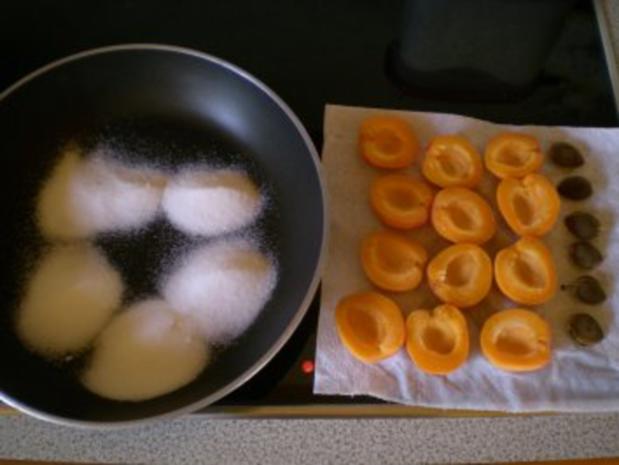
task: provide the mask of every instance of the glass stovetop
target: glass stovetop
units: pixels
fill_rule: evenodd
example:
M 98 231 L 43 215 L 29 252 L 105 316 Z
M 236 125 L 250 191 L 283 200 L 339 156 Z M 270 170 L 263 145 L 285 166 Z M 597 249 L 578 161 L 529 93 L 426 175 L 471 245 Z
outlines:
M 248 70 L 275 90 L 294 110 L 306 126 L 318 148 L 322 145 L 322 116 L 325 103 L 457 113 L 504 123 L 523 123 L 584 126 L 618 126 L 617 115 L 593 8 L 589 1 L 577 1 L 556 33 L 545 39 L 550 50 L 534 80 L 516 89 L 484 82 L 482 74 L 474 92 L 458 88 L 467 80 L 477 82 L 476 70 L 449 70 L 429 79 L 421 85 L 410 80 L 401 69 L 402 29 L 406 9 L 403 1 L 382 2 L 351 0 L 313 1 L 225 1 L 183 0 L 172 3 L 161 0 L 126 0 L 115 2 L 48 2 L 13 2 L 10 6 L 4 5 L 0 20 L 0 90 L 25 74 L 53 60 L 85 49 L 118 43 L 141 42 L 165 43 L 195 48 L 228 60 Z M 319 303 L 316 297 L 299 329 L 274 359 L 248 383 L 216 404 L 220 407 L 243 406 L 295 405 L 370 402 L 364 398 L 312 396 L 312 368 Z M 498 44 L 510 52 L 513 43 Z M 440 0 L 435 3 L 445 5 L 451 0 Z M 425 47 L 433 53 L 431 40 Z M 413 23 L 409 27 L 429 27 Z

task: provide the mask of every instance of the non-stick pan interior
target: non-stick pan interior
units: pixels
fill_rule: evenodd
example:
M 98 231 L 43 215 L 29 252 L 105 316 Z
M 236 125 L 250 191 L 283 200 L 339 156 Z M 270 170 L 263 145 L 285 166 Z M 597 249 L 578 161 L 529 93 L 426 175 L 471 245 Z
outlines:
M 3 259 L 0 274 L 0 355 L 2 369 L 0 388 L 6 397 L 42 415 L 59 419 L 96 422 L 128 421 L 168 413 L 203 401 L 215 401 L 246 376 L 284 335 L 289 335 L 301 315 L 308 291 L 313 285 L 322 247 L 324 222 L 321 185 L 311 146 L 291 117 L 262 86 L 235 69 L 209 58 L 176 50 L 138 47 L 91 54 L 47 70 L 15 89 L 0 102 L 0 158 L 2 178 L 0 251 Z M 182 389 L 156 399 L 139 403 L 107 401 L 82 389 L 74 372 L 80 363 L 54 365 L 28 352 L 13 335 L 13 316 L 28 269 L 45 247 L 32 216 L 37 192 L 58 157 L 59 149 L 71 140 L 86 144 L 104 141 L 117 146 L 129 162 L 152 164 L 172 171 L 181 166 L 196 163 L 243 166 L 269 194 L 271 201 L 257 228 L 265 245 L 273 250 L 279 264 L 280 276 L 274 295 L 253 326 L 231 346 L 222 351 L 199 378 Z M 129 302 L 155 293 L 160 270 L 172 261 L 183 236 L 161 219 L 142 232 L 121 237 L 98 236 L 96 242 L 120 270 L 130 291 L 124 301 Z

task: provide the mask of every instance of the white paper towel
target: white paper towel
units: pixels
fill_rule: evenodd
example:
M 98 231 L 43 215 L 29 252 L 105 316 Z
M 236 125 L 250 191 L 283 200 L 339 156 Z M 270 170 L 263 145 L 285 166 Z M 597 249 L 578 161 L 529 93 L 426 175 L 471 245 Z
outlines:
M 317 341 L 314 392 L 318 394 L 369 395 L 398 403 L 441 408 L 510 411 L 619 411 L 619 294 L 615 280 L 619 272 L 619 130 L 612 129 L 500 125 L 457 115 L 356 108 L 330 105 L 325 108 L 323 162 L 330 199 L 330 227 L 329 255 L 322 283 L 322 298 Z M 361 269 L 359 257 L 360 242 L 365 235 L 382 227 L 369 207 L 368 199 L 370 182 L 377 176 L 384 173 L 369 166 L 358 156 L 357 143 L 358 128 L 362 120 L 372 114 L 395 113 L 409 121 L 423 146 L 436 134 L 459 133 L 468 137 L 481 153 L 488 139 L 502 130 L 518 130 L 537 136 L 545 151 L 554 141 L 566 141 L 578 147 L 586 157 L 586 166 L 571 171 L 545 165 L 543 171 L 555 183 L 569 174 L 580 174 L 594 181 L 594 197 L 580 202 L 562 201 L 561 215 L 554 230 L 544 238 L 555 259 L 560 283 L 566 283 L 583 274 L 569 263 L 568 246 L 574 239 L 563 226 L 563 218 L 572 211 L 583 209 L 594 213 L 603 225 L 602 234 L 593 242 L 605 254 L 605 261 L 592 274 L 599 278 L 610 298 L 600 306 L 586 306 L 561 290 L 549 303 L 535 308 L 550 322 L 553 332 L 553 356 L 550 365 L 538 372 L 514 374 L 501 371 L 490 365 L 480 352 L 479 333 L 482 323 L 493 311 L 514 306 L 494 287 L 490 295 L 477 307 L 465 311 L 470 324 L 471 352 L 467 364 L 448 376 L 428 376 L 415 367 L 403 349 L 393 357 L 374 365 L 367 365 L 354 359 L 341 344 L 335 328 L 334 313 L 338 301 L 345 295 L 373 288 Z M 578 347 L 569 338 L 565 327 L 571 314 L 585 311 L 595 316 L 607 335 L 601 343 L 589 348 Z M 491 253 L 517 240 L 500 218 L 494 199 L 496 181 L 486 172 L 481 191 L 493 206 L 500 226 L 498 235 L 485 248 Z M 432 308 L 439 303 L 424 284 L 417 290 L 401 294 L 385 293 L 397 301 L 406 315 L 414 308 Z M 430 257 L 449 243 L 435 237 L 429 226 L 407 233 L 428 247 Z M 418 161 L 409 171 L 420 176 Z

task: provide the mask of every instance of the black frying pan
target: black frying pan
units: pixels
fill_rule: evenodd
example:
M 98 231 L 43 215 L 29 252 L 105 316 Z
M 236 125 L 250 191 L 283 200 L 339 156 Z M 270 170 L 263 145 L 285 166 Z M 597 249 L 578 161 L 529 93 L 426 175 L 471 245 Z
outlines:
M 325 199 L 316 152 L 304 128 L 287 106 L 268 88 L 243 71 L 221 60 L 190 50 L 166 46 L 130 45 L 91 50 L 53 63 L 19 81 L 0 96 L 0 162 L 2 166 L 1 226 L 0 315 L 0 399 L 40 418 L 70 424 L 114 425 L 148 418 L 193 411 L 220 399 L 254 375 L 282 346 L 300 322 L 316 290 L 325 237 Z M 251 328 L 231 346 L 220 352 L 211 365 L 194 382 L 170 394 L 144 402 L 115 402 L 93 395 L 80 386 L 74 371 L 79 369 L 80 357 L 72 364 L 56 366 L 26 351 L 13 333 L 13 316 L 28 268 L 46 246 L 33 221 L 33 208 L 38 190 L 56 160 L 59 148 L 71 139 L 87 145 L 103 139 L 115 141 L 128 157 L 139 163 L 152 162 L 170 169 L 185 163 L 203 162 L 243 164 L 260 184 L 271 193 L 273 201 L 257 227 L 265 244 L 275 251 L 281 275 L 271 300 Z M 96 242 L 120 270 L 130 291 L 124 300 L 128 302 L 156 292 L 156 273 L 151 272 L 168 259 L 181 237 L 162 219 L 142 233 L 121 238 L 97 237 Z

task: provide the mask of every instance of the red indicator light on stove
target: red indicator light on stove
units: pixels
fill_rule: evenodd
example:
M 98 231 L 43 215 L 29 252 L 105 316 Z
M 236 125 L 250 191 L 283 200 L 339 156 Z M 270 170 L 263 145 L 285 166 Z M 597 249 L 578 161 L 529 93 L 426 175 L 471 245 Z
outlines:
M 301 364 L 301 369 L 303 373 L 307 374 L 311 374 L 314 370 L 314 362 L 311 360 L 304 360 Z

